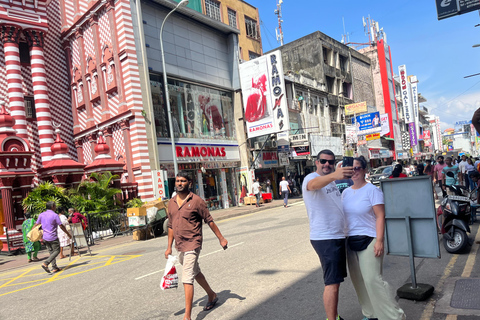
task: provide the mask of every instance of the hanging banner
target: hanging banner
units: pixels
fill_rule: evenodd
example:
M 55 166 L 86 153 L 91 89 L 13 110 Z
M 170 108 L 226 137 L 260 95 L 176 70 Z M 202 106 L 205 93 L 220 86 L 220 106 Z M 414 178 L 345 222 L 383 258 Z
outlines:
M 345 106 L 345 115 L 359 114 L 362 113 L 367 112 L 367 105 L 366 101 L 363 102 L 346 105 Z
M 389 133 L 390 132 L 389 121 L 389 115 L 386 113 L 380 115 L 381 125 L 381 135 L 383 136 Z
M 166 173 L 162 170 L 152 170 L 152 175 L 154 191 L 154 197 L 161 200 L 162 198 L 167 197 L 166 191 L 165 188 L 165 179 Z
M 403 106 L 405 114 L 405 123 L 409 124 L 410 123 L 414 121 L 414 115 L 411 95 L 411 91 L 410 84 L 407 79 L 406 65 L 402 65 L 398 67 L 400 77 L 401 93 Z
M 418 141 L 420 132 L 419 123 L 419 113 L 418 92 L 418 81 L 416 76 L 411 76 L 410 79 L 411 83 L 412 95 L 412 102 L 414 115 L 415 127 L 417 136 L 416 138 Z
M 346 130 L 346 138 L 347 144 L 353 144 L 357 143 L 358 139 L 357 133 L 356 130 L 356 126 L 352 125 L 347 125 L 345 126 Z
M 408 124 L 409 130 L 410 140 L 410 144 L 412 147 L 417 145 L 417 137 L 416 132 L 415 123 L 412 122 Z
M 244 109 L 245 114 L 244 119 L 246 123 L 248 139 L 250 138 L 279 132 L 289 128 L 289 121 L 284 82 L 284 76 L 282 62 L 281 52 L 278 50 L 271 53 L 243 63 L 239 67 Z

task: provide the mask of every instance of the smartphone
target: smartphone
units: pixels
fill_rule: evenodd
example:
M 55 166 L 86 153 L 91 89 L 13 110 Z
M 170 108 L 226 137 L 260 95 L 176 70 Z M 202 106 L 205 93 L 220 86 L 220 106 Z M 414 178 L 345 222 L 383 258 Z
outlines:
M 354 158 L 353 157 L 349 157 L 345 156 L 344 158 L 343 156 L 342 167 L 352 167 L 353 165 Z

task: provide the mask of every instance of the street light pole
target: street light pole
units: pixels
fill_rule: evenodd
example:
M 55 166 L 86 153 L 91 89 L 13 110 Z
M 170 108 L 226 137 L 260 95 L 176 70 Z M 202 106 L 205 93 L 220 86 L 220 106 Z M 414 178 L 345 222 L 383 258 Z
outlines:
M 167 112 L 169 125 L 171 142 L 172 150 L 172 154 L 174 166 L 175 176 L 176 177 L 178 173 L 178 168 L 176 156 L 175 140 L 174 134 L 172 116 L 170 103 L 169 98 L 169 93 L 168 89 L 167 76 L 163 43 L 163 29 L 166 21 L 170 15 L 180 7 L 186 6 L 189 2 L 189 0 L 181 0 L 176 7 L 167 14 L 162 23 L 160 31 L 160 45 L 162 62 L 163 78 L 164 89 L 165 93 L 165 97 L 167 108 Z

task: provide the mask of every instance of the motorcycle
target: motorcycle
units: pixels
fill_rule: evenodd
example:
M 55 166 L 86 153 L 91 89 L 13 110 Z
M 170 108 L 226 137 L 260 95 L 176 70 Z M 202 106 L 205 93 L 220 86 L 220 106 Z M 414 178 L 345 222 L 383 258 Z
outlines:
M 471 218 L 470 204 L 471 200 L 470 197 L 466 196 L 468 193 L 468 188 L 457 184 L 453 184 L 447 187 L 454 195 L 448 195 L 443 199 L 441 204 L 437 210 L 437 220 L 438 226 L 443 237 L 443 243 L 447 252 L 452 253 L 458 253 L 465 249 L 470 243 L 467 233 L 470 233 L 469 222 Z M 447 172 L 447 177 L 455 178 L 453 172 Z

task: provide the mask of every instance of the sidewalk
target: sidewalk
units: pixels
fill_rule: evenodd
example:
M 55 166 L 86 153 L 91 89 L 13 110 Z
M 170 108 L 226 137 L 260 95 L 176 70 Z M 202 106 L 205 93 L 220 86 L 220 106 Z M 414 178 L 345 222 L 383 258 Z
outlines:
M 245 205 L 238 207 L 232 207 L 227 209 L 223 209 L 211 211 L 211 214 L 215 221 L 218 221 L 255 212 L 261 211 L 278 207 L 283 207 L 283 200 L 273 200 L 272 202 L 263 204 L 258 208 L 254 205 Z M 4 255 L 3 252 L 0 256 L 0 272 L 12 269 L 28 266 L 32 266 L 35 264 L 39 264 L 42 262 L 37 262 L 27 263 L 27 255 L 25 254 L 10 256 Z M 101 248 L 102 249 L 135 241 L 130 234 L 125 236 L 121 236 L 113 237 L 102 240 L 95 240 L 95 245 L 90 246 L 92 253 Z M 38 259 L 43 260 L 48 257 L 48 250 L 41 250 L 38 254 Z M 289 199 L 289 205 L 304 200 L 300 197 L 295 198 Z M 86 251 L 84 247 L 81 251 L 82 256 Z

